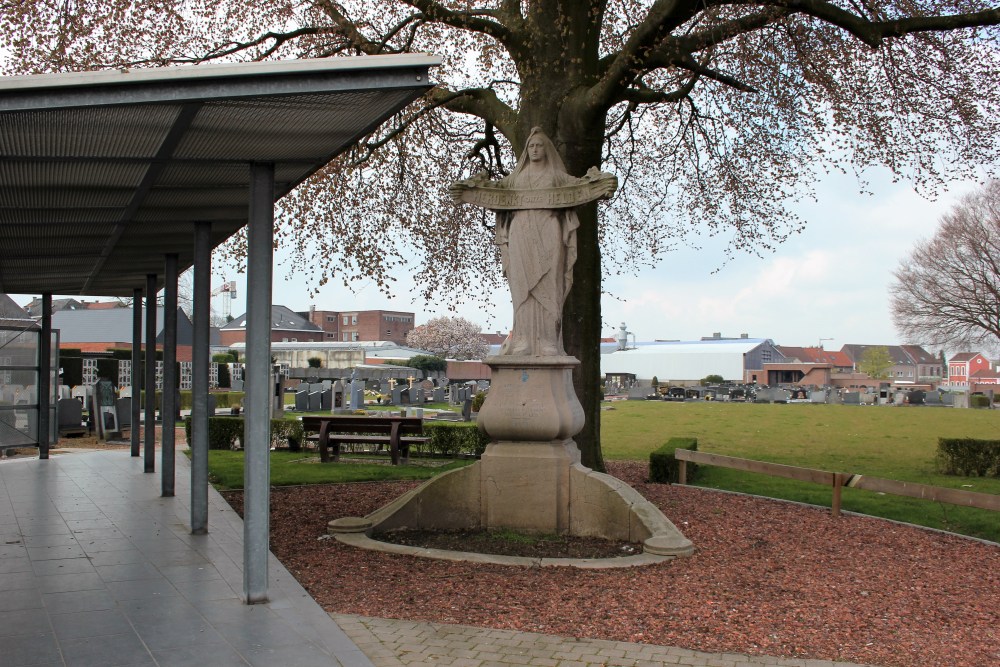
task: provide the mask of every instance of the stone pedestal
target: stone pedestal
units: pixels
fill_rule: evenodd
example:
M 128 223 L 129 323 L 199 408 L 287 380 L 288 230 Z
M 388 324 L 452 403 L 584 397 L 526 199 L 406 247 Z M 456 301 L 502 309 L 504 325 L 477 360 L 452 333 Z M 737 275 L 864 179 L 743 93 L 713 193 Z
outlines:
M 491 384 L 487 398 L 479 412 L 478 425 L 495 441 L 502 444 L 506 442 L 563 443 L 582 430 L 585 422 L 584 412 L 573 388 L 572 371 L 581 362 L 570 356 L 540 357 L 494 356 L 483 361 L 491 367 Z
M 584 467 L 573 436 L 583 428 L 585 417 L 572 385 L 572 371 L 580 363 L 573 357 L 525 357 L 501 356 L 486 359 L 492 370 L 491 388 L 478 416 L 478 426 L 493 439 L 478 463 L 442 474 L 366 517 L 337 519 L 329 523 L 329 531 L 348 543 L 375 549 L 379 543 L 356 536 L 360 531 L 369 535 L 403 529 L 446 530 L 479 529 L 508 529 L 528 533 L 589 536 L 643 543 L 645 552 L 665 557 L 690 556 L 693 546 L 660 511 L 623 482 Z M 439 558 L 426 550 L 416 554 Z

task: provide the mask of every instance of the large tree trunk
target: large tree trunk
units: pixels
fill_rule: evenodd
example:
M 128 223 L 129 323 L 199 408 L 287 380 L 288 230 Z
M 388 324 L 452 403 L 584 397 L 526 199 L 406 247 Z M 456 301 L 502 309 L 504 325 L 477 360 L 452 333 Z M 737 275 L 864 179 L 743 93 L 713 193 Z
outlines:
M 577 259 L 574 268 L 574 283 L 563 308 L 563 338 L 566 351 L 581 361 L 581 365 L 574 375 L 574 386 L 586 417 L 584 429 L 574 438 L 581 452 L 583 464 L 597 471 L 605 471 L 600 440 L 600 340 L 603 323 L 601 314 L 602 270 L 598 225 L 598 204 L 593 202 L 577 208 L 580 224 L 577 234 Z M 560 112 L 558 140 L 568 171 L 575 176 L 581 176 L 590 168 L 601 164 L 604 115 L 599 113 L 597 118 L 585 116 L 579 104 L 565 104 Z

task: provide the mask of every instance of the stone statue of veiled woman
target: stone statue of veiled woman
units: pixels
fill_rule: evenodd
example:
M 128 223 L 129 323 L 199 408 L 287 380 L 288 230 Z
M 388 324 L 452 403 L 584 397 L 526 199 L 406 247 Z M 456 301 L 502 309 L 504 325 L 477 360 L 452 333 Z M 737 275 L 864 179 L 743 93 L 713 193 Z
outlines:
M 565 355 L 562 340 L 562 308 L 573 282 L 573 267 L 577 257 L 576 236 L 579 220 L 574 209 L 539 208 L 498 212 L 495 230 L 495 243 L 499 246 L 503 269 L 510 286 L 514 312 L 512 332 L 501 348 L 500 355 Z M 573 184 L 578 180 L 567 173 L 562 161 L 551 140 L 538 128 L 533 128 L 519 162 L 511 175 L 500 181 L 499 186 L 519 190 L 537 190 Z
M 510 286 L 514 312 L 512 331 L 501 347 L 500 354 L 515 356 L 565 356 L 562 339 L 562 308 L 573 282 L 573 268 L 577 257 L 576 232 L 580 224 L 574 206 L 593 199 L 610 197 L 618 182 L 611 174 L 603 174 L 594 169 L 583 178 L 576 178 L 567 173 L 562 160 L 551 140 L 537 127 L 532 129 L 517 165 L 509 177 L 491 183 L 482 176 L 453 184 L 451 191 L 456 201 L 465 201 L 496 210 L 495 242 L 499 247 L 503 269 Z M 477 189 L 479 197 L 464 198 L 464 192 Z

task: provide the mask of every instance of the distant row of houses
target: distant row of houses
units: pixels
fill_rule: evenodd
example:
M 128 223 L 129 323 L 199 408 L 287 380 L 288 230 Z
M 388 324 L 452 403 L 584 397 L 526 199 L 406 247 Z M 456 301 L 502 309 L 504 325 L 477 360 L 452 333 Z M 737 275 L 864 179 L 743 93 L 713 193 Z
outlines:
M 690 384 L 710 375 L 720 375 L 727 381 L 749 384 L 819 386 L 850 388 L 870 387 L 886 381 L 896 387 L 931 388 L 977 391 L 1000 387 L 1000 369 L 981 353 L 958 353 L 946 362 L 917 345 L 889 346 L 849 344 L 836 351 L 817 347 L 798 347 L 777 345 L 771 339 L 742 337 L 729 339 L 718 336 L 695 341 L 667 341 L 635 344 L 630 348 L 609 345 L 602 356 L 602 372 L 606 378 L 619 381 L 631 378 L 648 381 L 655 377 L 662 383 Z M 860 371 L 859 365 L 866 352 L 873 347 L 883 347 L 887 350 L 891 364 L 884 379 L 875 379 Z
M 696 341 L 663 341 L 628 343 L 608 338 L 602 346 L 601 372 L 607 377 L 628 377 L 690 385 L 709 375 L 721 375 L 725 380 L 749 384 L 851 387 L 871 386 L 879 381 L 859 372 L 859 362 L 873 345 L 848 343 L 839 350 L 776 345 L 770 338 L 725 338 L 718 334 Z M 319 357 L 326 368 L 347 368 L 362 364 L 384 364 L 407 359 L 426 352 L 405 346 L 406 334 L 415 327 L 413 312 L 381 310 L 355 311 L 311 310 L 299 313 L 279 304 L 271 307 L 271 354 L 285 367 L 306 367 L 310 358 Z M 946 361 L 916 345 L 884 346 L 892 362 L 885 380 L 898 387 L 925 387 L 975 391 L 1000 385 L 1000 369 L 984 355 L 975 351 L 956 354 Z M 52 328 L 60 331 L 60 347 L 79 349 L 88 354 L 101 354 L 110 349 L 131 347 L 133 310 L 121 304 L 58 299 L 53 300 Z M 214 352 L 245 349 L 246 315 L 240 315 L 222 327 L 211 329 L 211 345 Z M 193 325 L 183 310 L 178 311 L 177 360 L 190 362 Z M 489 368 L 478 361 L 450 363 L 448 377 L 467 379 L 489 379 Z M 494 353 L 503 338 L 502 334 L 483 334 Z M 25 307 L 29 317 L 40 316 L 40 303 L 37 299 Z M 157 311 L 157 343 L 162 344 L 163 308 Z

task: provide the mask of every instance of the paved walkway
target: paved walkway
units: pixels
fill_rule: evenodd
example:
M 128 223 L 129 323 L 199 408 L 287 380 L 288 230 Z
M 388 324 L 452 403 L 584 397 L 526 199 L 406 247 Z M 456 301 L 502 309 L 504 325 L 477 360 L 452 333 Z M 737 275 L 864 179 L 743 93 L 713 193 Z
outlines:
M 190 535 L 190 469 L 185 456 L 177 454 L 176 497 L 160 498 L 161 474 L 144 474 L 142 458 L 131 458 L 127 449 L 55 454 L 49 460 L 17 459 L 0 461 L 0 666 L 5 667 L 336 667 L 372 667 L 369 660 L 272 555 L 269 564 L 269 604 L 248 606 L 242 602 L 242 521 L 217 493 L 210 489 L 209 535 Z
M 846 663 L 712 654 L 676 648 L 449 625 L 326 614 L 272 555 L 270 562 L 269 604 L 249 606 L 242 603 L 242 522 L 217 493 L 210 489 L 209 535 L 192 537 L 189 532 L 190 469 L 187 458 L 178 452 L 175 498 L 160 498 L 160 474 L 143 474 L 141 460 L 122 450 L 55 453 L 50 460 L 22 459 L 0 461 L 0 664 L 4 667 L 129 667 L 146 666 L 391 667 L 414 665 L 465 667 L 532 665 L 551 667 L 649 667 L 672 666 L 757 667 L 851 667 Z
M 426 666 L 475 667 L 510 667 L 514 665 L 549 667 L 854 667 L 849 663 L 699 652 L 680 648 L 601 640 L 579 639 L 533 633 L 479 628 L 467 626 L 427 623 L 331 614 L 335 621 L 372 661 L 376 667 Z

